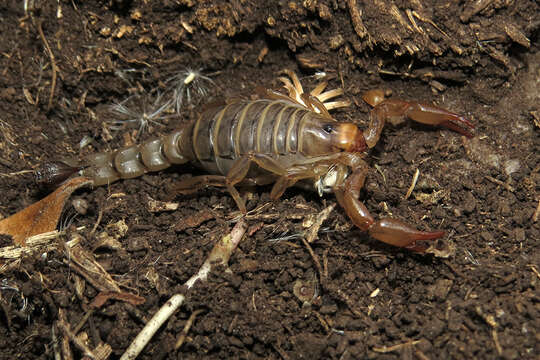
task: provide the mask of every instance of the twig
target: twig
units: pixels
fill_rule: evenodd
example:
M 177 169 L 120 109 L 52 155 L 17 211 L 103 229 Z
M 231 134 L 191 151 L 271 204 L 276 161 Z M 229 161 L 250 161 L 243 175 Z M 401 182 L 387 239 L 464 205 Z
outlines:
M 277 344 L 274 344 L 272 345 L 275 351 L 280 355 L 283 360 L 290 360 L 290 358 L 284 350 Z
M 48 112 L 52 107 L 52 102 L 54 95 L 56 85 L 57 73 L 58 69 L 56 64 L 54 55 L 50 47 L 42 29 L 42 21 L 38 21 L 37 24 L 38 31 L 43 42 L 46 48 L 50 58 L 51 62 L 51 70 L 52 74 L 51 89 L 48 103 L 47 108 Z
M 186 287 L 190 288 L 195 284 L 197 280 L 206 280 L 207 276 L 211 269 L 212 265 L 218 264 L 227 265 L 229 259 L 232 253 L 242 238 L 247 228 L 247 223 L 242 218 L 235 226 L 231 232 L 225 236 L 216 244 L 196 275 L 192 276 L 185 284 Z M 165 303 L 145 326 L 133 341 L 119 360 L 134 360 L 161 326 L 176 310 L 183 302 L 185 298 L 183 294 L 175 294 Z
M 212 265 L 216 263 L 226 265 L 232 253 L 242 238 L 247 228 L 246 222 L 242 219 L 236 224 L 231 233 L 225 236 L 218 242 L 216 244 L 198 272 L 198 273 L 191 277 L 185 284 L 189 290 L 197 280 L 205 281 L 211 269 Z
M 540 280 L 540 273 L 536 267 L 535 265 L 528 265 L 528 267 L 530 267 L 532 271 L 533 271 L 536 275 Z
M 318 235 L 320 228 L 322 224 L 328 217 L 335 207 L 335 204 L 332 204 L 321 211 L 315 218 L 311 223 L 309 228 L 304 232 L 304 237 L 307 242 L 310 243 L 314 242 Z
M 0 173 L 0 176 L 7 177 L 12 177 L 29 173 L 33 173 L 35 171 L 31 170 L 23 170 L 21 171 L 9 173 Z
M 492 335 L 495 346 L 496 349 L 499 356 L 502 356 L 502 353 L 503 351 L 499 341 L 498 336 L 496 329 L 492 329 Z
M 119 360 L 134 360 L 153 336 L 155 333 L 163 324 L 182 304 L 185 298 L 183 294 L 175 294 L 161 307 L 145 326 L 133 341 Z
M 392 346 L 389 347 L 385 346 L 379 347 L 375 347 L 374 346 L 373 351 L 380 353 L 386 353 L 395 351 L 400 349 L 403 347 L 415 345 L 421 341 L 418 340 L 413 340 L 415 341 L 410 341 L 405 343 L 399 344 Z
M 56 326 L 53 322 L 53 325 L 51 329 L 52 345 L 54 353 L 54 359 L 57 360 L 62 360 L 62 357 L 60 353 L 60 349 L 57 336 L 56 335 L 57 329 L 56 331 Z
M 59 319 L 57 323 L 59 327 L 63 332 L 65 336 L 69 338 L 73 343 L 78 348 L 82 351 L 84 355 L 92 359 L 97 359 L 97 358 L 91 349 L 74 334 L 70 329 L 69 325 L 66 321 L 65 316 L 63 309 L 59 309 Z
M 349 10 L 354 29 L 357 35 L 362 39 L 367 35 L 368 39 L 368 44 L 370 44 L 371 40 L 368 32 L 362 20 L 362 12 L 358 9 L 357 4 L 357 0 L 347 0 L 347 3 Z
M 103 210 L 104 209 L 100 208 L 96 222 L 93 227 L 89 234 L 89 238 L 92 238 L 94 234 L 97 229 L 97 228 L 101 221 L 103 214 Z
M 181 347 L 184 342 L 191 327 L 197 315 L 203 312 L 203 311 L 204 310 L 201 309 L 194 311 L 188 319 L 175 345 L 174 349 L 177 350 Z
M 494 178 L 490 176 L 485 176 L 486 179 L 494 183 L 503 187 L 508 191 L 510 192 L 514 192 L 514 190 L 509 184 L 505 183 L 500 180 Z
M 419 177 L 420 173 L 419 169 L 417 168 L 414 175 L 410 186 L 405 196 L 405 199 L 408 199 L 412 193 L 415 187 Z
M 312 258 L 319 274 L 319 278 L 321 278 L 322 280 L 323 275 L 323 271 L 321 266 L 320 263 L 318 255 L 316 254 L 315 253 L 311 247 L 308 241 L 303 237 L 302 240 L 303 243 L 305 247 L 306 247 Z
M 538 203 L 536 210 L 533 215 L 532 217 L 532 221 L 535 222 L 538 220 L 540 213 L 540 200 L 539 198 Z
M 76 335 L 82 328 L 87 321 L 89 317 L 93 314 L 94 310 L 95 309 L 91 309 L 87 311 L 81 320 L 73 330 L 73 331 Z

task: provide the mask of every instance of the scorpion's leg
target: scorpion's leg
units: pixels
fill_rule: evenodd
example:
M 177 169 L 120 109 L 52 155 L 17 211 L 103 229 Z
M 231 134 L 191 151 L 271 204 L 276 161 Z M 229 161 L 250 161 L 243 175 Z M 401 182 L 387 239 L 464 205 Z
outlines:
M 244 213 L 246 213 L 245 203 L 236 189 L 230 182 L 226 176 L 218 175 L 203 175 L 184 180 L 176 184 L 172 189 L 173 192 L 177 194 L 188 194 L 196 192 L 208 186 L 221 187 L 226 187 L 236 203 L 239 209 Z
M 174 186 L 172 191 L 183 194 L 192 193 L 208 186 L 226 187 L 241 212 L 246 213 L 245 203 L 235 186 L 239 183 L 245 180 L 252 162 L 256 164 L 270 173 L 279 176 L 280 180 L 286 174 L 287 170 L 270 156 L 263 154 L 246 154 L 235 161 L 226 176 L 218 175 L 207 175 L 199 176 L 184 180 Z M 259 182 L 264 183 L 268 183 L 270 178 L 267 176 L 259 178 Z M 281 182 L 278 180 L 275 186 L 280 186 Z
M 306 164 L 301 164 L 285 167 L 269 155 L 256 153 L 252 153 L 243 156 L 235 162 L 226 177 L 226 185 L 229 190 L 237 202 L 240 209 L 246 209 L 240 196 L 235 197 L 234 192 L 236 192 L 234 186 L 244 180 L 249 170 L 251 163 L 254 163 L 271 174 L 277 177 L 269 197 L 273 200 L 280 198 L 287 188 L 292 186 L 297 182 L 304 179 L 313 178 L 317 178 L 328 171 L 329 166 L 335 161 L 332 156 L 327 158 L 323 158 L 319 161 Z
M 369 104 L 374 107 L 370 115 L 370 123 L 369 128 L 364 131 L 364 134 L 368 147 L 373 147 L 377 142 L 383 127 L 386 120 L 401 119 L 405 117 L 417 122 L 429 125 L 446 127 L 463 135 L 469 137 L 474 137 L 472 132 L 474 125 L 465 117 L 434 105 L 415 102 L 410 102 L 398 99 L 385 99 L 384 94 L 382 90 L 372 90 L 363 95 L 363 99 Z
M 197 192 L 202 189 L 209 186 L 221 187 L 225 186 L 225 177 L 218 175 L 202 175 L 183 180 L 175 184 L 173 188 L 171 189 L 173 193 L 178 194 L 189 194 Z
M 359 201 L 359 194 L 365 180 L 368 170 L 366 164 L 360 166 L 349 176 L 345 182 L 334 189 L 338 201 L 354 224 L 361 229 L 368 232 L 370 236 L 380 241 L 399 247 L 404 247 L 410 250 L 420 252 L 424 252 L 427 247 L 417 244 L 416 241 L 437 239 L 441 237 L 445 234 L 443 231 L 431 232 L 420 231 L 405 223 L 399 220 L 390 218 L 382 218 L 376 221 L 369 212 L 363 203 Z

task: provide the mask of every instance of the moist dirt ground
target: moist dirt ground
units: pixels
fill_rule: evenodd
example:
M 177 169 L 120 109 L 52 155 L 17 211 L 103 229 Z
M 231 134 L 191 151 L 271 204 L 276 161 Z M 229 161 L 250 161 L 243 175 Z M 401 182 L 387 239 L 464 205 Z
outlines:
M 83 358 L 82 352 L 56 325 L 60 316 L 92 350 L 101 342 L 112 346 L 111 359 L 119 358 L 152 315 L 175 293 L 186 293 L 186 300 L 139 354 L 140 359 L 260 358 L 277 359 L 495 359 L 537 359 L 540 354 L 540 105 L 539 4 L 534 1 L 389 1 L 385 2 L 335 1 L 31 1 L 0 2 L 0 215 L 6 217 L 39 200 L 48 192 L 35 185 L 32 172 L 40 163 L 115 149 L 163 134 L 195 118 L 205 104 L 235 96 L 254 96 L 257 85 L 278 90 L 281 69 L 296 71 L 309 90 L 325 77 L 331 88 L 341 87 L 352 106 L 331 112 L 337 118 L 367 126 L 370 108 L 362 100 L 361 93 L 374 88 L 388 89 L 398 98 L 434 103 L 468 117 L 477 126 L 472 140 L 446 129 L 435 129 L 409 122 L 385 128 L 380 142 L 367 156 L 371 169 L 360 197 L 375 217 L 393 216 L 425 230 L 443 229 L 447 234 L 435 244 L 442 254 L 419 255 L 380 243 L 354 227 L 338 205 L 320 227 L 317 239 L 308 246 L 301 238 L 312 218 L 337 201 L 334 196 L 290 188 L 278 202 L 269 200 L 270 187 L 246 189 L 249 231 L 229 260 L 230 273 L 221 266 L 189 292 L 182 285 L 198 270 L 216 241 L 229 232 L 240 215 L 230 195 L 222 189 L 210 188 L 187 196 L 170 191 L 179 180 L 202 174 L 195 166 L 180 166 L 94 189 L 79 189 L 68 202 L 59 226 L 65 232 L 48 251 L 37 251 L 16 261 L 0 258 L 0 359 Z M 65 242 L 75 237 L 125 291 L 144 298 L 139 306 L 114 298 L 97 307 L 90 305 L 100 291 L 72 268 Z M 173 108 L 159 109 L 167 100 L 175 75 L 182 104 L 176 116 Z M 179 350 L 173 348 L 191 314 L 198 312 Z M 178 204 L 177 210 L 162 211 L 152 208 L 152 199 Z M 420 176 L 409 198 L 405 197 L 417 169 Z M 205 78 L 186 79 L 188 69 L 199 71 Z M 124 104 L 124 118 L 110 109 L 113 104 Z M 6 235 L 0 239 L 3 248 L 12 242 Z M 129 117 L 148 120 L 129 122 Z

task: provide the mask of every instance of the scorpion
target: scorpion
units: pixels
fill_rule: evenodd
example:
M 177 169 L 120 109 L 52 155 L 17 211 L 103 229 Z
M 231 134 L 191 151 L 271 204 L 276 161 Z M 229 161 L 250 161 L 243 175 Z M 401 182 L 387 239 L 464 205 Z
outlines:
M 376 220 L 359 199 L 369 168 L 365 159 L 367 150 L 376 146 L 386 121 L 410 119 L 419 123 L 449 128 L 467 137 L 473 137 L 474 125 L 465 117 L 433 105 L 386 97 L 384 90 L 370 90 L 362 97 L 372 108 L 368 127 L 362 130 L 353 122 L 338 122 L 330 115 L 329 110 L 350 106 L 349 100 L 335 100 L 344 93 L 342 89 L 325 90 L 328 84 L 325 80 L 306 94 L 295 72 L 286 70 L 280 79 L 286 92 L 257 88 L 257 99 L 233 98 L 207 106 L 195 121 L 187 124 L 164 136 L 114 151 L 91 154 L 81 161 L 75 159 L 47 162 L 36 171 L 36 180 L 42 184 L 51 185 L 57 184 L 74 174 L 90 178 L 95 186 L 106 185 L 118 180 L 132 178 L 167 168 L 174 164 L 184 164 L 190 162 L 209 173 L 180 181 L 173 189 L 178 193 L 195 192 L 207 186 L 225 187 L 242 213 L 246 213 L 245 203 L 235 186 L 273 184 L 270 195 L 272 200 L 278 200 L 286 189 L 294 185 L 314 189 L 320 194 L 332 192 L 354 225 L 379 241 L 421 253 L 428 249 L 423 242 L 444 237 L 445 231 L 421 231 L 398 219 L 385 217 Z

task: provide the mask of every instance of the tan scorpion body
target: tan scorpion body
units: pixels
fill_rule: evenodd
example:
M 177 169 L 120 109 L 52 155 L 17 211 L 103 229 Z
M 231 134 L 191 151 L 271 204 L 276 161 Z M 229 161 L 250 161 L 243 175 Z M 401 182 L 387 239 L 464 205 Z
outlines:
M 159 171 L 174 164 L 193 163 L 211 174 L 192 178 L 179 183 L 175 190 L 180 193 L 190 192 L 209 185 L 227 187 L 242 212 L 246 212 L 244 202 L 234 185 L 254 184 L 258 185 L 275 183 L 270 194 L 273 199 L 278 199 L 288 187 L 298 184 L 310 186 L 320 193 L 334 192 L 339 202 L 355 225 L 380 241 L 422 252 L 426 248 L 415 243 L 419 240 L 431 240 L 443 236 L 445 232 L 421 232 L 396 219 L 384 218 L 376 221 L 358 199 L 368 169 L 363 152 L 377 143 L 386 119 L 407 117 L 422 123 L 445 126 L 470 137 L 473 125 L 463 117 L 435 106 L 384 98 L 381 91 L 372 91 L 363 98 L 374 107 L 368 129 L 361 131 L 355 124 L 335 121 L 327 111 L 349 105 L 347 101 L 327 101 L 342 94 L 340 88 L 324 92 L 327 83 L 320 84 L 309 94 L 305 94 L 295 73 L 285 72 L 290 76 L 280 78 L 289 95 L 268 90 L 262 91 L 258 100 L 236 99 L 213 105 L 202 112 L 196 121 L 160 138 L 115 151 L 90 155 L 80 163 L 68 161 L 45 164 L 36 174 L 43 183 L 57 183 L 77 171 L 82 176 L 90 178 L 96 186 L 108 184 L 120 179 L 134 178 L 148 172 Z

